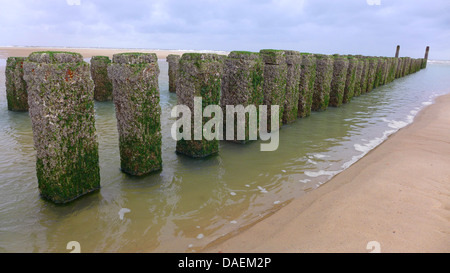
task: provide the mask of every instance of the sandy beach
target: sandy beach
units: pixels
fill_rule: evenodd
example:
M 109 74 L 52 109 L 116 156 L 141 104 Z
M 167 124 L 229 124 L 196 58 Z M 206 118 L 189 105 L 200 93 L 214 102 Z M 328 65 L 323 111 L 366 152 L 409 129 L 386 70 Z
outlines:
M 129 49 L 105 49 L 101 48 L 97 49 L 93 48 L 59 48 L 37 47 L 0 47 L 0 58 L 5 59 L 9 57 L 27 57 L 31 53 L 37 51 L 67 51 L 80 53 L 84 58 L 90 58 L 97 55 L 106 56 L 112 58 L 113 54 L 119 53 L 130 52 L 156 53 L 159 60 L 160 59 L 164 59 L 170 54 L 182 55 L 188 51 L 176 50 L 151 50 Z M 193 50 L 188 52 L 194 52 Z
M 402 129 L 360 160 L 319 188 L 293 201 L 278 211 L 259 222 L 238 232 L 213 243 L 203 251 L 209 252 L 371 252 L 366 247 L 370 241 L 379 242 L 379 252 L 450 252 L 450 93 L 436 99 L 435 103 L 420 112 L 412 124 Z

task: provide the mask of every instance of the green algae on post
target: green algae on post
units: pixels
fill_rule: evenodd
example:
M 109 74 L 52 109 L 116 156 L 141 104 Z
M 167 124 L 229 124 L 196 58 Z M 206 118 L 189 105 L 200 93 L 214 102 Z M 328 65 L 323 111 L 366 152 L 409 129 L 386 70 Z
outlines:
M 359 90 L 356 90 L 355 95 L 356 96 L 366 93 L 367 89 L 367 83 L 369 68 L 369 62 L 368 58 L 361 56 L 358 57 L 362 64 L 361 71 L 361 76 L 359 80 L 360 84 L 359 86 Z
M 112 83 L 108 76 L 107 68 L 111 61 L 109 57 L 105 56 L 93 56 L 90 61 L 91 65 L 91 75 L 95 85 L 94 90 L 94 99 L 101 102 L 104 101 L 108 101 L 112 100 Z
M 377 60 L 377 64 L 375 72 L 375 78 L 373 84 L 373 88 L 376 88 L 384 83 L 384 78 L 386 66 L 386 60 L 383 58 L 382 57 L 378 57 Z
M 331 83 L 330 93 L 330 97 L 329 106 L 337 107 L 342 105 L 344 97 L 344 91 L 346 84 L 347 73 L 349 64 L 349 59 L 345 56 L 341 56 L 336 54 L 332 56 L 333 58 L 333 75 Z
M 268 128 L 271 128 L 271 105 L 279 105 L 279 127 L 281 127 L 283 123 L 283 119 L 284 107 L 286 95 L 287 67 L 285 51 L 283 50 L 264 49 L 260 51 L 261 55 L 265 64 L 264 69 L 264 103 L 268 108 L 268 114 L 267 118 L 268 124 Z
M 23 78 L 24 73 L 23 68 L 23 64 L 26 59 L 25 57 L 8 57 L 6 66 L 5 71 L 6 93 L 7 102 L 8 110 L 13 111 L 28 111 L 28 101 L 27 86 L 25 81 Z
M 374 57 L 369 57 L 368 60 L 368 70 L 367 79 L 366 83 L 367 83 L 365 92 L 369 92 L 373 90 L 374 86 L 375 79 L 376 77 L 376 73 L 378 65 L 378 58 Z
M 302 57 L 301 64 L 301 71 L 299 89 L 298 112 L 298 117 L 301 118 L 309 116 L 311 114 L 311 110 L 313 98 L 314 90 L 314 86 L 316 75 L 316 60 L 314 55 L 309 53 L 301 53 Z
M 282 118 L 283 124 L 288 124 L 296 121 L 298 114 L 299 89 L 300 85 L 301 67 L 301 63 L 302 57 L 300 52 L 289 50 L 285 50 L 287 68 L 286 90 L 283 116 Z
M 320 54 L 315 54 L 316 62 L 316 76 L 315 80 L 312 107 L 311 109 L 314 111 L 323 111 L 327 109 L 329 104 L 330 96 L 331 83 L 333 76 L 333 57 L 331 56 Z
M 185 105 L 191 110 L 191 140 L 182 139 L 177 141 L 176 148 L 176 152 L 194 158 L 201 158 L 219 153 L 219 140 L 215 139 L 211 140 L 206 140 L 202 133 L 201 140 L 195 140 L 194 115 L 194 97 L 201 97 L 202 101 L 202 112 L 209 105 L 220 105 L 221 89 L 221 82 L 223 70 L 223 63 L 224 57 L 215 54 L 207 53 L 186 53 L 182 55 L 179 64 L 179 71 L 177 85 L 177 91 L 178 105 Z M 202 117 L 202 127 L 210 119 Z
M 174 93 L 176 93 L 176 85 L 178 69 L 178 64 L 180 59 L 180 55 L 170 54 L 166 57 L 166 62 L 168 62 L 168 67 L 169 87 L 169 92 Z
M 258 112 L 258 107 L 263 104 L 264 100 L 263 86 L 264 80 L 264 64 L 259 53 L 240 51 L 232 51 L 224 61 L 224 68 L 221 87 L 222 86 L 221 105 L 224 115 L 224 134 L 226 134 L 226 106 L 231 105 L 235 106 L 240 105 L 246 107 L 250 105 L 254 105 Z M 232 140 L 227 137 L 226 139 L 234 142 L 244 143 L 249 140 L 250 125 L 249 120 L 249 113 L 246 113 L 245 120 L 245 140 L 238 140 L 238 129 L 237 114 L 234 114 L 234 138 Z
M 347 103 L 351 101 L 355 94 L 355 87 L 358 82 L 359 85 L 359 79 L 357 82 L 357 78 L 359 78 L 360 80 L 362 69 L 361 63 L 358 58 L 350 56 L 348 56 L 349 65 L 348 68 L 346 75 L 345 87 L 344 90 L 343 103 Z
M 32 124 L 34 144 L 37 152 L 36 169 L 41 196 L 56 203 L 65 203 L 73 200 L 80 196 L 99 189 L 100 185 L 100 179 L 98 149 L 94 115 L 94 84 L 90 76 L 89 64 L 85 62 L 80 54 L 67 52 L 35 52 L 30 54 L 28 60 L 24 62 L 24 78 L 27 83 L 28 90 L 29 112 Z
M 119 141 L 121 168 L 122 171 L 128 174 L 138 176 L 144 175 L 156 171 L 161 170 L 162 166 L 161 149 L 161 130 L 160 117 L 161 113 L 158 77 L 160 72 L 156 54 L 152 53 L 122 53 L 114 55 L 111 65 L 108 68 L 108 74 L 113 84 L 113 93 L 119 136 Z

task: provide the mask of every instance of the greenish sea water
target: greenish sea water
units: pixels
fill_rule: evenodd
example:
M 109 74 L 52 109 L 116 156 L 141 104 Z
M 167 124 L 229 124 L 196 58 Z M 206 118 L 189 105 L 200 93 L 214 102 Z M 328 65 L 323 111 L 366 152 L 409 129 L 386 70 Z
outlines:
M 313 114 L 292 124 L 283 126 L 280 132 L 280 144 L 278 150 L 273 152 L 260 152 L 260 140 L 246 145 L 221 142 L 219 155 L 205 159 L 192 159 L 175 154 L 176 142 L 171 138 L 170 129 L 175 119 L 169 117 L 171 109 L 176 103 L 176 95 L 168 92 L 167 62 L 159 60 L 161 72 L 159 80 L 161 94 L 163 149 L 163 171 L 141 178 L 131 177 L 121 172 L 114 106 L 112 102 L 96 103 L 96 123 L 100 152 L 101 178 L 101 190 L 63 206 L 54 205 L 40 198 L 35 170 L 35 156 L 30 120 L 28 114 L 7 111 L 4 73 L 6 60 L 0 60 L 0 252 L 71 252 L 66 249 L 68 241 L 79 241 L 82 252 L 186 252 L 197 251 L 222 236 L 254 222 L 291 200 L 315 189 L 352 164 L 395 132 L 413 121 L 416 114 L 424 107 L 432 103 L 435 97 L 450 92 L 450 64 L 445 62 L 431 62 L 426 69 L 375 89 L 369 93 L 353 99 L 351 103 L 322 112 Z

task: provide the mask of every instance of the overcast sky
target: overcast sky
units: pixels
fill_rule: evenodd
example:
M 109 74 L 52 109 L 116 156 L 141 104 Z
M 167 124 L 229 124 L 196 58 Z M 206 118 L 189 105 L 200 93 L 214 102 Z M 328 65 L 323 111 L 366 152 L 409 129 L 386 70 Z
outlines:
M 20 45 L 25 46 L 53 46 L 170 49 L 244 50 L 257 51 L 263 48 L 290 49 L 306 52 L 330 54 L 357 54 L 383 56 L 394 56 L 397 43 L 401 46 L 400 56 L 423 57 L 426 45 L 431 46 L 430 59 L 450 59 L 450 0 L 270 0 L 169 0 L 125 1 L 99 0 L 50 0 L 46 1 L 28 0 L 0 0 L 0 46 Z M 369 5 L 378 1 L 381 5 Z

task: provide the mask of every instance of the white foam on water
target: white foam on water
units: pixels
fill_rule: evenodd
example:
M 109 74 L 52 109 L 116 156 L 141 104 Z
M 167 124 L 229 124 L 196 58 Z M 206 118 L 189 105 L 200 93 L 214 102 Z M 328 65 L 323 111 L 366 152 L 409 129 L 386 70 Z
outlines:
M 204 237 L 204 235 L 200 233 L 201 234 L 198 234 L 196 238 L 199 239 L 205 238 Z
M 274 204 L 279 204 L 281 202 L 279 201 L 274 201 Z
M 307 162 L 311 164 L 315 165 L 318 163 L 310 159 L 308 159 Z
M 120 220 L 123 220 L 124 218 L 124 214 L 127 213 L 131 212 L 131 210 L 127 208 L 121 208 L 118 213 L 119 215 Z
M 262 186 L 258 186 L 258 188 L 261 192 L 262 193 L 268 193 L 266 189 L 261 187 Z
M 234 196 L 237 194 L 234 192 L 230 192 L 231 195 Z
M 310 177 L 314 177 L 313 178 L 321 176 L 329 176 L 331 177 L 340 172 L 338 171 L 329 171 L 321 170 L 317 172 L 305 171 L 304 174 Z
M 229 222 L 232 224 L 237 224 L 237 221 L 233 220 Z
M 284 173 L 286 173 L 286 170 L 280 170 Z
M 316 158 L 320 159 L 330 157 L 329 155 L 316 154 L 312 155 Z
M 425 101 L 427 102 L 422 102 L 422 105 L 427 106 L 432 104 L 432 102 L 430 101 Z
M 302 179 L 304 180 L 299 180 L 299 182 L 303 183 L 307 183 L 311 181 L 310 179 Z

